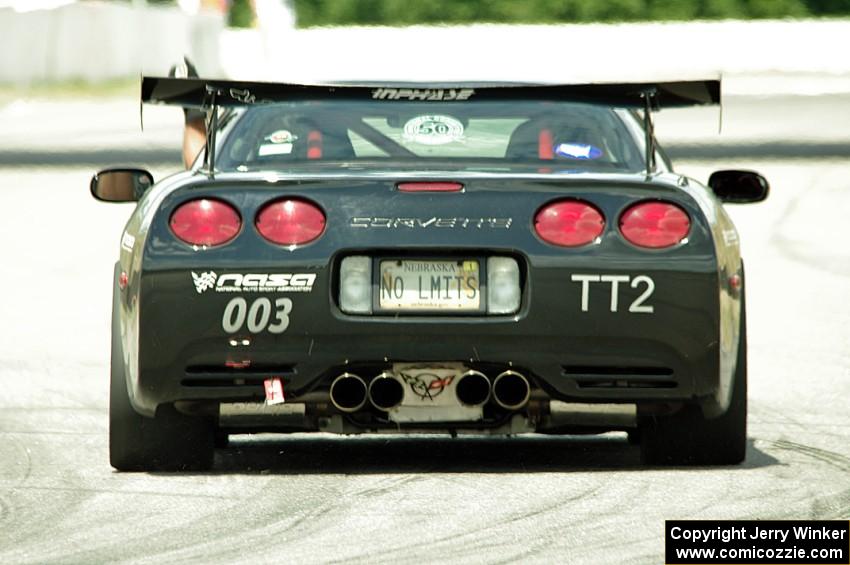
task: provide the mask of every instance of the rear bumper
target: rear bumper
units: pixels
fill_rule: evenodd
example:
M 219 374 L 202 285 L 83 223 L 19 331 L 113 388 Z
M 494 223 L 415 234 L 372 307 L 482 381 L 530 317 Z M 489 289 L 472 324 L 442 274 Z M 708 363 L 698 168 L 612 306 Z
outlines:
M 143 273 L 139 293 L 139 368 L 134 404 L 141 412 L 152 413 L 159 404 L 180 401 L 247 401 L 263 399 L 263 378 L 282 376 L 288 401 L 326 388 L 343 371 L 358 372 L 367 380 L 395 362 L 460 361 L 492 377 L 509 367 L 519 370 L 553 399 L 571 402 L 637 403 L 698 402 L 715 397 L 720 388 L 717 272 L 680 272 L 619 269 L 593 269 L 593 274 L 652 278 L 655 290 L 645 303 L 653 306 L 653 312 L 628 312 L 646 288 L 620 284 L 618 310 L 613 312 L 609 285 L 592 285 L 583 310 L 582 284 L 572 280 L 572 274 L 589 272 L 587 268 L 531 266 L 525 262 L 522 306 L 518 315 L 468 317 L 348 316 L 336 307 L 333 268 L 295 270 L 317 275 L 310 292 L 197 292 L 190 269 Z M 224 330 L 222 319 L 229 302 L 236 297 L 244 297 L 247 305 L 261 297 L 290 299 L 289 326 L 281 333 Z

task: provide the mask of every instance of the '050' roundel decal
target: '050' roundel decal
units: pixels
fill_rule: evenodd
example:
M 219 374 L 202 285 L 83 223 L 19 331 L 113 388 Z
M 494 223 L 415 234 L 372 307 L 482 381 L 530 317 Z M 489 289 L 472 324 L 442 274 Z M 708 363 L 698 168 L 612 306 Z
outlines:
M 457 141 L 463 137 L 464 129 L 463 124 L 458 120 L 450 116 L 442 115 L 423 115 L 411 119 L 404 124 L 404 139 L 413 142 L 426 145 L 442 145 Z

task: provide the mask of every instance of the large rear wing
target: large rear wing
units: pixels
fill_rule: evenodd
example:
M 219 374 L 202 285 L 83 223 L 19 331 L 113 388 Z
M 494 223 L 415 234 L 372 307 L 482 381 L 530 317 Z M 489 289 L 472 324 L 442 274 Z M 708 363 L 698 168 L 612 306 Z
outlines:
M 395 101 L 434 101 L 443 102 L 532 100 L 538 101 L 590 103 L 622 108 L 643 109 L 646 175 L 648 180 L 655 170 L 655 139 L 651 113 L 661 108 L 681 107 L 719 104 L 721 100 L 721 84 L 719 80 L 705 80 L 670 82 L 573 84 L 557 85 L 488 83 L 405 83 L 308 85 L 302 84 L 238 81 L 197 78 L 142 77 L 141 103 L 169 104 L 208 110 L 207 141 L 204 161 L 208 175 L 215 176 L 215 145 L 218 122 L 217 106 L 230 107 L 309 100 L 373 100 L 391 103 Z
M 144 103 L 172 104 L 186 107 L 209 108 L 213 103 L 219 106 L 238 106 L 306 100 L 329 100 L 333 99 L 403 101 L 431 101 L 526 100 L 583 102 L 628 108 L 645 108 L 647 101 L 651 103 L 652 109 L 720 104 L 721 86 L 719 80 L 633 83 L 610 83 L 559 85 L 478 83 L 435 83 L 339 84 L 311 85 L 284 83 L 256 82 L 184 78 L 143 77 L 141 97 Z

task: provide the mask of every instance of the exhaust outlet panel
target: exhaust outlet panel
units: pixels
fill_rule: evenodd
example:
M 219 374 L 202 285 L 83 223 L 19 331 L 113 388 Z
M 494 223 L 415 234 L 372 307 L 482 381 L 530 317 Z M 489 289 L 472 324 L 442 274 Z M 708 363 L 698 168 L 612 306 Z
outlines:
M 394 363 L 391 372 L 403 385 L 403 399 L 399 405 L 388 411 L 388 417 L 392 422 L 403 423 L 473 422 L 483 420 L 483 405 L 466 405 L 459 400 L 457 393 L 457 386 L 462 376 L 470 372 L 470 368 L 459 362 L 422 362 L 418 363 Z

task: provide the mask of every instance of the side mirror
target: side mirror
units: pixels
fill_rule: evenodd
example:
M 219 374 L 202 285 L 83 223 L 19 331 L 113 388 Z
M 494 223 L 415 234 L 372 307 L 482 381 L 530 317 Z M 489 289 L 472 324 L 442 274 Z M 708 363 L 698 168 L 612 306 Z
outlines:
M 139 200 L 142 196 L 153 184 L 153 177 L 147 170 L 128 168 L 115 168 L 101 171 L 95 174 L 92 178 L 90 185 L 91 195 L 98 200 L 108 202 L 134 202 Z
M 769 183 L 761 174 L 752 171 L 734 170 L 723 170 L 712 173 L 707 183 L 721 201 L 732 203 L 751 203 L 763 201 L 767 198 L 769 191 Z

